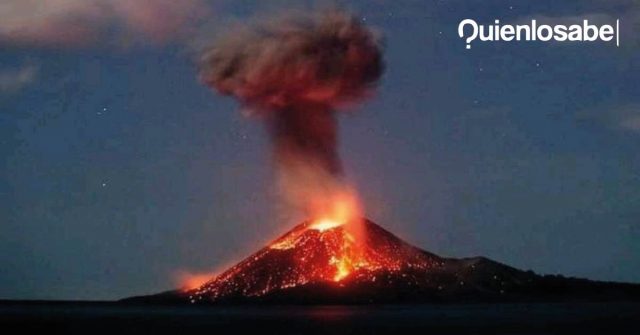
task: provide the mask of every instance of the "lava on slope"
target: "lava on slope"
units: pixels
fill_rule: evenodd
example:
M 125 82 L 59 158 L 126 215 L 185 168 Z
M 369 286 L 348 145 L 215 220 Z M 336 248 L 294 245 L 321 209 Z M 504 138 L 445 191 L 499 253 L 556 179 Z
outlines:
M 379 226 L 363 218 L 358 230 L 351 230 L 352 225 L 335 223 L 330 221 L 304 222 L 272 243 L 197 289 L 188 292 L 191 302 L 201 302 L 267 296 L 272 293 L 290 290 L 305 286 L 328 286 L 343 290 L 382 280 L 388 280 L 395 275 L 408 283 L 420 284 L 424 275 L 429 269 L 443 265 L 443 259 L 407 244 Z
M 356 225 L 339 221 L 323 220 L 302 223 L 264 248 L 197 288 L 189 290 L 174 290 L 152 295 L 131 297 L 122 301 L 129 303 L 156 304 L 214 303 L 339 304 L 467 302 L 564 302 L 587 301 L 640 301 L 640 285 L 636 284 L 601 282 L 555 275 L 538 275 L 531 271 L 523 271 L 484 257 L 462 258 L 443 258 L 412 246 L 370 221 L 363 219 Z

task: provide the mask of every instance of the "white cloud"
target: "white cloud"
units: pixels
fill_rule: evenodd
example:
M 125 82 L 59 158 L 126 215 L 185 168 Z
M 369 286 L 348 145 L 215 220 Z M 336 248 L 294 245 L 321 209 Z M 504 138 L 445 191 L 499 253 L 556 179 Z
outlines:
M 160 42 L 176 36 L 186 23 L 192 22 L 193 18 L 206 10 L 201 0 L 2 0 L 0 4 L 0 43 L 36 46 L 59 46 L 80 45 L 98 41 L 103 37 L 116 35 Z
M 19 68 L 0 70 L 0 94 L 7 93 L 11 93 L 19 91 L 30 84 L 35 81 L 38 73 L 38 67 L 34 65 L 25 65 Z

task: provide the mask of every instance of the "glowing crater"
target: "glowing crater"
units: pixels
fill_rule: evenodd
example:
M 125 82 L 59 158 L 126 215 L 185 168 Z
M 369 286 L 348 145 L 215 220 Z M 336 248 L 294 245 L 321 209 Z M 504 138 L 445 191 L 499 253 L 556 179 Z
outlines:
M 308 227 L 311 229 L 317 230 L 321 232 L 335 228 L 345 223 L 338 221 L 330 219 L 322 219 Z

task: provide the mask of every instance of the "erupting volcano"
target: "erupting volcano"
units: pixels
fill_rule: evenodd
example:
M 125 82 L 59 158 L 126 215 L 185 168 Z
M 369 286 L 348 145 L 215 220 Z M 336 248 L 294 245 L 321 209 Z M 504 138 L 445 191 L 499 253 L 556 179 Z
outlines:
M 442 258 L 410 246 L 372 222 L 365 220 L 361 223 L 352 222 L 343 224 L 333 221 L 321 220 L 313 222 L 304 222 L 269 245 L 199 288 L 188 293 L 192 301 L 212 301 L 248 297 L 266 297 L 277 292 L 292 291 L 303 286 L 324 286 L 337 289 L 365 284 L 373 285 L 377 282 L 385 283 L 395 277 L 401 278 L 408 284 L 419 284 L 421 275 L 430 269 L 442 265 Z M 356 233 L 351 231 L 352 225 L 360 225 L 360 232 Z
M 529 271 L 522 271 L 483 257 L 457 259 L 441 257 L 410 245 L 368 219 L 355 219 L 343 223 L 326 219 L 304 222 L 252 255 L 218 275 L 196 289 L 172 291 L 150 296 L 128 298 L 127 302 L 146 303 L 190 303 L 194 304 L 233 303 L 354 304 L 383 303 L 484 302 L 499 302 L 640 300 L 640 285 L 598 282 L 559 276 L 541 276 Z
M 242 104 L 244 112 L 263 121 L 270 136 L 279 189 L 287 204 L 310 218 L 246 259 L 194 289 L 131 299 L 144 302 L 208 303 L 233 302 L 346 303 L 464 301 L 500 301 L 640 298 L 640 290 L 634 285 L 598 283 L 586 280 L 537 275 L 530 271 L 524 272 L 482 257 L 465 259 L 444 258 L 412 246 L 365 218 L 355 191 L 345 180 L 338 150 L 338 111 L 367 97 L 384 71 L 381 43 L 376 32 L 364 26 L 362 20 L 341 10 L 320 13 L 292 14 L 248 25 L 225 36 L 203 52 L 200 65 L 200 75 L 203 82 L 218 93 L 235 97 Z

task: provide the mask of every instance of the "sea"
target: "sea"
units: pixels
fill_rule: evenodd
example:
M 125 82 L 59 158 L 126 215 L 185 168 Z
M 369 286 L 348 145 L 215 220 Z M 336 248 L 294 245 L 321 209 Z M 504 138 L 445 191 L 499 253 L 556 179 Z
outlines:
M 15 333 L 25 334 L 30 332 L 58 334 L 300 334 L 537 334 L 640 334 L 640 303 L 551 303 L 517 304 L 468 304 L 349 306 L 155 306 L 92 302 L 38 302 L 2 301 L 0 305 L 0 328 L 4 334 Z

